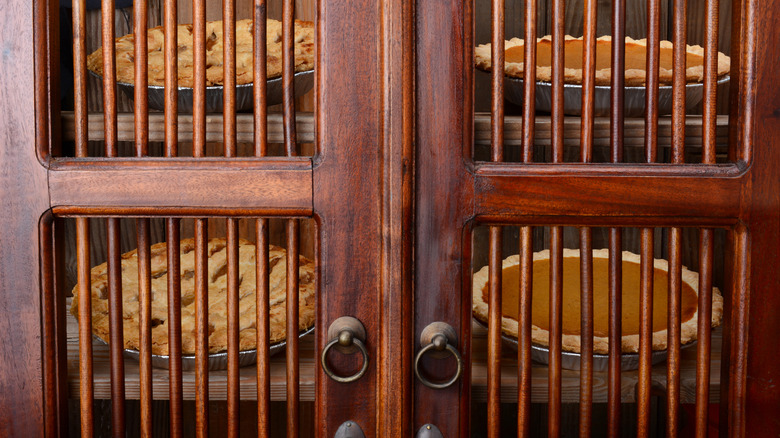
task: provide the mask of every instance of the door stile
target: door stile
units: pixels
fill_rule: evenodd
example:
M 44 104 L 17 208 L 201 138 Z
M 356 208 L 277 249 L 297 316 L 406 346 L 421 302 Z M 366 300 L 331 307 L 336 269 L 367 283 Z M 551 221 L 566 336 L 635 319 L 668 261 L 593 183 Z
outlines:
M 467 167 L 472 151 L 472 88 L 463 85 L 470 84 L 473 73 L 472 16 L 470 2 L 440 2 L 428 0 L 418 0 L 416 6 L 415 32 L 416 74 L 416 141 L 415 250 L 414 259 L 415 323 L 413 341 L 415 355 L 421 351 L 420 336 L 427 325 L 439 321 L 452 325 L 458 336 L 457 348 L 465 365 L 463 375 L 453 385 L 443 389 L 428 388 L 415 378 L 414 384 L 414 432 L 427 423 L 435 426 L 446 437 L 469 436 L 470 385 L 470 349 L 471 299 L 469 295 L 471 225 L 469 221 L 474 191 L 473 178 Z M 455 371 L 455 361 L 452 357 L 433 359 L 426 355 L 421 361 L 420 372 L 430 380 L 441 381 L 449 379 Z
M 748 93 L 744 110 L 748 113 L 743 140 L 752 142 L 753 163 L 750 169 L 751 183 L 746 188 L 748 203 L 744 206 L 749 211 L 746 222 L 749 233 L 749 265 L 746 270 L 751 287 L 747 312 L 747 327 L 745 337 L 747 356 L 744 413 L 745 436 L 759 436 L 780 432 L 780 386 L 776 383 L 780 372 L 780 363 L 777 359 L 777 335 L 780 330 L 780 319 L 777 315 L 780 304 L 780 273 L 777 268 L 780 262 L 780 173 L 777 169 L 780 158 L 780 89 L 777 83 L 777 73 L 780 69 L 780 46 L 776 43 L 780 37 L 780 1 L 772 0 L 764 2 L 749 1 L 745 16 L 747 30 L 745 48 L 755 53 L 745 53 L 744 67 L 750 66 L 756 69 L 753 93 Z
M 393 0 L 383 0 L 381 7 L 383 24 L 382 40 L 383 100 L 383 152 L 381 220 L 382 224 L 381 269 L 382 273 L 379 316 L 380 343 L 377 361 L 378 377 L 377 406 L 377 436 L 412 436 L 412 396 L 413 308 L 412 275 L 414 175 L 414 1 L 400 2 Z
M 380 58 L 382 43 L 382 19 L 380 2 L 318 1 L 316 72 L 316 116 L 317 150 L 313 172 L 313 204 L 318 233 L 317 257 L 319 294 L 317 298 L 316 350 L 320 355 L 329 340 L 328 328 L 338 317 L 352 316 L 362 323 L 366 333 L 365 345 L 369 363 L 366 373 L 354 382 L 341 384 L 326 375 L 318 357 L 316 376 L 316 420 L 318 436 L 333 436 L 343 423 L 354 423 L 369 436 L 374 436 L 377 429 L 377 386 L 380 343 L 379 317 L 381 284 L 382 188 L 381 176 L 383 155 L 382 118 L 383 71 Z M 332 348 L 327 357 L 328 367 L 342 377 L 351 376 L 361 365 L 360 354 L 346 355 Z
M 35 62 L 42 62 L 32 57 L 45 38 L 34 39 L 34 2 L 15 0 L 0 3 L 0 11 L 5 29 L 0 38 L 0 44 L 3 48 L 3 60 L 0 64 L 0 96 L 0 112 L 3 116 L 0 133 L 0 225 L 0 308 L 7 309 L 0 321 L 0 371 L 0 436 L 43 436 L 44 430 L 43 372 L 41 361 L 36 360 L 42 353 L 41 325 L 41 279 L 37 269 L 41 256 L 39 241 L 39 220 L 48 208 L 46 171 L 39 163 L 36 148 L 36 135 L 48 137 L 47 115 L 35 111 L 36 90 L 34 80 Z

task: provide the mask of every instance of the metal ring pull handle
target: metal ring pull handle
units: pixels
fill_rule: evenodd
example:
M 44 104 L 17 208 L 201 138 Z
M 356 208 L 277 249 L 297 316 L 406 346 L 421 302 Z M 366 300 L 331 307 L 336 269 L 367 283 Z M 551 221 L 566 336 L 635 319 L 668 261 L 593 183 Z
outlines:
M 366 336 L 365 330 L 362 324 L 356 318 L 350 317 L 340 317 L 333 322 L 329 328 L 328 332 L 330 340 L 323 349 L 321 355 L 321 363 L 323 371 L 332 379 L 341 383 L 349 383 L 357 380 L 364 375 L 368 368 L 369 360 L 368 351 L 364 343 Z M 359 351 L 362 356 L 362 365 L 360 370 L 356 373 L 352 375 L 344 377 L 337 374 L 331 370 L 327 363 L 326 359 L 329 352 L 333 348 L 344 354 L 353 354 Z
M 448 324 L 441 322 L 435 322 L 428 325 L 422 332 L 420 342 L 423 347 L 415 357 L 414 369 L 416 377 L 426 386 L 436 389 L 443 389 L 448 387 L 455 383 L 460 377 L 463 371 L 463 360 L 457 348 L 457 334 L 453 328 Z M 451 355 L 456 359 L 457 369 L 453 377 L 446 381 L 442 382 L 433 382 L 424 377 L 420 370 L 420 362 L 423 356 L 429 352 L 433 356 L 441 358 Z

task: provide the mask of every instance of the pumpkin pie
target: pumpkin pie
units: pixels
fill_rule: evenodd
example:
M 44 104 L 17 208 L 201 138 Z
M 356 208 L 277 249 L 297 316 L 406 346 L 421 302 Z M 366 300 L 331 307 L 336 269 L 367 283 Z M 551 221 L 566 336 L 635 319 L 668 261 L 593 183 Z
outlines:
M 206 25 L 206 86 L 222 86 L 224 82 L 223 56 L 224 48 L 223 21 L 208 21 Z M 253 20 L 245 19 L 236 22 L 236 85 L 253 83 Z M 162 25 L 147 30 L 148 50 L 148 84 L 152 86 L 164 86 L 165 76 L 165 30 Z M 177 26 L 177 34 L 178 86 L 192 88 L 193 84 L 193 28 L 191 24 L 182 24 Z M 314 23 L 295 19 L 294 51 L 296 72 L 308 71 L 314 69 Z M 266 30 L 267 62 L 267 79 L 282 76 L 282 23 L 268 18 Z M 134 50 L 134 34 L 129 34 L 116 39 L 115 43 L 117 80 L 122 83 L 134 84 L 135 55 Z M 102 47 L 88 56 L 87 63 L 89 69 L 98 75 L 103 76 Z
M 625 41 L 625 86 L 645 86 L 647 73 L 646 64 L 647 43 L 645 39 L 636 40 L 626 36 Z M 583 38 L 576 38 L 566 35 L 564 45 L 564 82 L 570 84 L 581 84 L 583 75 Z M 611 59 L 612 41 L 611 36 L 602 36 L 596 40 L 596 85 L 609 87 L 611 79 Z M 505 75 L 516 78 L 523 78 L 524 68 L 524 39 L 514 38 L 505 42 Z M 552 78 L 552 38 L 550 35 L 537 39 L 536 81 L 550 82 Z M 686 51 L 686 77 L 688 83 L 702 82 L 704 78 L 704 48 L 688 45 Z M 660 40 L 659 81 L 661 85 L 671 85 L 673 80 L 673 42 Z M 487 71 L 491 70 L 491 44 L 486 44 L 475 47 L 475 61 L 477 68 Z M 717 76 L 721 77 L 728 74 L 730 66 L 730 57 L 719 52 L 717 58 Z
M 227 245 L 224 238 L 208 241 L 208 303 L 209 353 L 227 351 Z M 151 245 L 151 283 L 152 353 L 156 355 L 168 355 L 169 337 L 167 279 L 167 242 Z M 239 349 L 243 351 L 256 349 L 256 280 L 255 245 L 245 240 L 239 240 Z M 195 241 L 191 238 L 180 241 L 182 354 L 194 355 L 196 346 L 196 322 L 194 270 L 195 262 Z M 125 349 L 139 350 L 139 286 L 137 249 L 121 255 L 122 285 L 122 303 Z M 286 340 L 286 249 L 271 245 L 269 249 L 270 307 L 269 318 L 271 344 Z M 104 263 L 91 269 L 92 332 L 105 342 L 109 343 L 108 284 L 107 264 Z M 300 255 L 299 270 L 299 330 L 304 331 L 313 326 L 315 319 L 315 281 L 314 262 Z M 71 313 L 78 318 L 79 289 L 77 284 L 73 291 Z
M 564 351 L 580 352 L 580 267 L 579 250 L 563 249 L 563 282 L 562 347 Z M 640 256 L 624 250 L 622 258 L 622 350 L 625 354 L 639 352 L 639 314 Z M 533 255 L 532 343 L 543 346 L 549 346 L 549 273 L 550 259 L 548 249 Z M 594 353 L 608 354 L 608 249 L 593 250 L 594 338 Z M 668 264 L 666 260 L 654 259 L 652 337 L 652 350 L 663 350 L 667 349 Z M 503 260 L 502 283 L 502 333 L 517 339 L 518 330 L 519 256 L 515 255 Z M 687 344 L 697 339 L 698 299 L 698 274 L 682 266 L 681 323 L 681 344 Z M 473 276 L 473 311 L 475 318 L 486 323 L 488 319 L 488 265 Z M 712 298 L 712 327 L 720 325 L 723 309 L 723 299 L 719 290 L 713 287 Z

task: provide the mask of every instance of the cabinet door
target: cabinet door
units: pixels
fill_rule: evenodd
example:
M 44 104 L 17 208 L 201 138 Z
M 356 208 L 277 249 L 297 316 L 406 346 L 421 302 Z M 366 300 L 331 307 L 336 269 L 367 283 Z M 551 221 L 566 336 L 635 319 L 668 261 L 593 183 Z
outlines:
M 613 70 L 608 86 L 588 92 L 596 76 L 577 88 L 563 82 L 563 51 L 552 50 L 552 77 L 528 87 L 513 75 L 475 70 L 475 46 L 487 42 L 501 48 L 485 51 L 493 66 L 511 62 L 502 41 L 553 34 L 552 47 L 561 47 L 573 17 L 585 18 L 586 41 L 595 41 L 597 2 L 416 2 L 416 65 L 415 323 L 413 339 L 416 369 L 413 430 L 431 435 L 434 428 L 446 436 L 569 435 L 579 427 L 581 436 L 631 434 L 646 436 L 653 430 L 665 430 L 669 437 L 690 431 L 707 434 L 709 403 L 720 403 L 719 427 L 724 435 L 742 436 L 751 431 L 779 429 L 765 402 L 777 409 L 776 389 L 751 383 L 751 377 L 777 375 L 778 368 L 764 359 L 772 341 L 761 333 L 776 325 L 764 302 L 776 307 L 775 288 L 778 233 L 778 180 L 771 169 L 779 159 L 770 134 L 778 125 L 768 114 L 777 88 L 762 77 L 777 47 L 758 46 L 762 31 L 777 13 L 771 6 L 749 1 L 718 10 L 717 2 L 702 3 L 706 16 L 695 16 L 680 2 L 614 3 L 597 20 L 614 41 L 623 41 L 631 17 L 647 13 L 651 22 L 630 36 L 677 41 L 677 48 L 692 43 L 708 47 L 703 58 L 714 61 L 718 47 L 717 17 L 734 25 L 731 37 L 730 116 L 717 115 L 716 95 L 726 96 L 711 63 L 703 84 L 686 86 L 682 76 L 657 91 L 675 94 L 667 116 L 656 94 L 635 99 L 620 72 L 627 52 L 614 48 L 606 60 Z M 694 331 L 700 340 L 692 347 L 681 346 L 680 305 L 683 265 L 698 273 L 699 314 Z M 652 367 L 653 305 L 668 311 L 669 346 L 661 363 Z M 537 322 L 533 260 L 542 250 L 550 260 L 544 274 L 543 308 Z M 573 301 L 564 292 L 564 247 L 581 259 L 573 276 L 581 284 Z M 472 318 L 472 285 L 482 267 L 486 314 L 482 322 Z M 635 252 L 641 270 L 631 309 L 624 251 Z M 635 324 L 638 370 L 631 372 L 620 335 Z M 611 341 L 603 359 L 593 356 L 593 333 L 598 313 L 604 318 L 603 337 Z M 682 97 L 697 87 L 705 89 L 702 115 L 686 110 Z M 439 321 L 454 331 L 434 348 L 428 327 Z M 717 328 L 709 309 L 718 307 L 713 284 L 724 292 L 723 326 Z M 572 333 L 583 350 L 573 357 L 562 337 Z M 607 266 L 601 273 L 590 258 L 603 246 Z M 606 294 L 594 309 L 594 280 L 604 282 Z M 654 293 L 670 300 L 659 303 L 653 299 L 653 282 L 666 284 L 669 292 Z M 566 327 L 566 308 L 582 308 L 573 326 Z M 657 279 L 653 258 L 669 267 L 669 276 Z M 551 333 L 542 346 L 535 336 L 540 324 Z M 700 41 L 691 41 L 691 24 L 705 30 Z M 502 267 L 502 260 L 515 255 L 514 274 Z M 667 35 L 660 35 L 660 16 L 671 24 Z M 511 56 L 514 63 L 531 53 L 525 48 Z M 650 91 L 658 85 L 658 78 L 648 77 Z M 600 99 L 607 103 L 598 117 Z M 571 106 L 585 115 L 571 115 Z M 514 311 L 514 320 L 501 317 Z M 475 17 L 491 18 L 475 24 Z
M 153 111 L 141 92 L 128 100 L 115 89 L 107 67 L 103 83 L 87 75 L 85 57 L 98 46 L 112 43 L 115 23 L 125 14 L 139 23 L 157 20 L 164 26 L 205 20 L 205 1 L 177 9 L 177 2 L 136 2 L 135 9 L 87 11 L 83 2 L 61 11 L 55 1 L 5 3 L 6 16 L 13 24 L 2 38 L 14 61 L 2 63 L 6 76 L 21 78 L 16 87 L 3 82 L 9 121 L 3 123 L 3 200 L 4 247 L 18 249 L 3 252 L 1 301 L 8 310 L 0 343 L 11 355 L 2 355 L 0 434 L 7 436 L 66 435 L 68 423 L 85 436 L 96 432 L 96 410 L 104 407 L 115 435 L 139 423 L 144 432 L 162 428 L 176 437 L 189 430 L 206 434 L 227 417 L 224 433 L 237 435 L 245 400 L 257 401 L 257 429 L 264 436 L 271 422 L 286 428 L 288 437 L 299 435 L 299 421 L 319 436 L 333 436 L 346 427 L 351 436 L 399 436 L 406 425 L 397 407 L 409 410 L 409 398 L 396 395 L 410 388 L 409 368 L 396 345 L 409 328 L 402 288 L 409 289 L 410 270 L 403 265 L 411 233 L 402 211 L 410 206 L 409 178 L 410 132 L 410 8 L 403 4 L 320 1 L 313 12 L 316 40 L 314 113 L 296 112 L 291 93 L 284 96 L 279 114 L 262 114 L 264 96 L 257 96 L 253 114 L 232 111 L 230 84 L 224 84 L 226 107 L 206 115 L 195 99 L 192 114 L 172 97 L 177 71 L 168 71 L 168 89 L 161 112 Z M 195 371 L 177 365 L 179 329 L 171 330 L 170 372 L 122 357 L 121 253 L 139 246 L 142 267 L 154 256 L 147 247 L 156 241 L 169 242 L 166 272 L 185 276 L 178 253 L 179 242 L 192 235 L 198 262 L 192 275 L 204 282 L 207 237 L 227 237 L 228 294 L 233 297 L 242 280 L 236 275 L 239 237 L 254 236 L 259 260 L 264 258 L 268 229 L 282 223 L 280 243 L 288 250 L 289 273 L 295 273 L 301 223 L 312 230 L 317 290 L 315 335 L 296 342 L 296 324 L 289 324 L 286 353 L 269 359 L 260 351 L 256 369 L 236 367 L 237 342 L 228 341 L 228 371 L 206 371 L 203 310 L 197 310 L 198 339 Z M 75 254 L 74 270 L 84 285 L 105 244 L 111 279 L 105 298 L 111 309 L 111 347 L 94 344 L 86 317 L 79 326 L 67 313 L 61 251 Z M 74 28 L 75 110 L 59 110 L 59 26 Z M 342 348 L 334 343 L 344 331 L 328 332 L 333 322 L 344 316 L 358 320 L 366 334 Z M 238 12 L 233 1 L 224 3 L 221 16 L 227 24 L 247 13 L 261 23 L 272 8 L 261 0 Z M 295 18 L 294 1 L 274 2 L 287 36 Z M 180 48 L 171 39 L 160 47 L 168 60 L 175 60 Z M 178 308 L 180 287 L 174 279 L 168 287 L 171 309 Z M 103 36 L 87 43 L 88 24 L 102 25 Z M 282 420 L 272 417 L 269 404 L 284 400 Z M 139 398 L 141 419 L 121 401 Z M 302 418 L 299 400 L 309 401 L 314 418 Z M 99 95 L 106 105 L 89 108 L 87 95 Z M 234 299 L 223 316 L 234 322 L 238 315 Z M 74 225 L 76 238 L 65 240 L 60 229 Z M 159 399 L 171 399 L 157 417 L 152 415 Z M 90 227 L 107 230 L 107 237 L 91 238 Z M 288 67 L 280 81 L 286 87 L 294 79 Z M 285 284 L 291 298 L 300 285 L 291 280 Z M 307 155 L 296 143 L 314 143 Z M 293 305 L 285 308 L 288 321 L 295 318 Z M 214 407 L 209 401 L 225 401 L 228 407 Z M 151 281 L 148 266 L 140 281 Z M 258 266 L 258 284 L 267 271 Z M 170 326 L 181 316 L 172 311 Z M 199 301 L 206 294 L 199 288 L 195 295 Z M 73 22 L 58 21 L 61 12 Z M 272 143 L 282 144 L 274 157 Z M 257 332 L 264 317 L 259 309 Z M 94 404 L 100 398 L 114 401 Z

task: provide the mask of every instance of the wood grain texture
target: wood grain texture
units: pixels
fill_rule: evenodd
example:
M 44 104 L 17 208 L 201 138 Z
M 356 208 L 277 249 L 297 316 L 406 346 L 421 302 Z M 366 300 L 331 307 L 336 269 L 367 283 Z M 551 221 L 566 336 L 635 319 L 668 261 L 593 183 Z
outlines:
M 36 49 L 33 43 L 33 2 L 15 0 L 0 3 L 0 21 L 4 29 L 0 41 L 0 77 L 5 78 L 0 85 L 0 112 L 4 115 L 0 126 L 0 235 L 0 304 L 0 308 L 13 310 L 0 319 L 0 395 L 0 436 L 43 436 L 43 400 L 40 279 L 37 269 L 40 259 L 38 223 L 47 207 L 45 171 L 39 163 L 35 149 L 36 135 L 48 136 L 48 127 L 36 123 L 35 104 L 36 89 L 33 58 Z M 36 86 L 45 86 L 40 81 Z
M 749 273 L 751 283 L 747 346 L 747 381 L 745 411 L 746 436 L 780 431 L 780 385 L 776 384 L 780 376 L 780 361 L 770 359 L 771 354 L 761 354 L 777 346 L 777 332 L 780 328 L 780 320 L 777 316 L 777 310 L 780 306 L 780 273 L 776 268 L 780 262 L 780 255 L 777 250 L 780 246 L 780 173 L 776 170 L 780 159 L 780 89 L 777 85 L 776 73 L 780 67 L 780 47 L 777 43 L 780 29 L 780 3 L 776 0 L 764 2 L 747 2 L 751 9 L 751 20 L 748 25 L 756 23 L 745 42 L 755 49 L 755 59 L 750 54 L 745 61 L 756 69 L 755 89 L 746 96 L 752 109 L 746 109 L 745 113 L 754 115 L 755 119 L 745 118 L 743 132 L 749 135 L 752 127 L 753 161 L 750 206 L 751 213 L 748 224 L 751 237 Z
M 88 162 L 68 161 L 59 163 L 50 174 L 51 203 L 55 206 L 107 207 L 116 206 L 152 207 L 157 206 L 245 208 L 250 207 L 311 209 L 312 177 L 309 159 L 260 159 L 248 161 L 233 161 L 228 165 L 219 160 L 175 161 L 161 160 L 131 160 L 121 163 L 116 160 L 108 160 Z
M 320 287 L 317 297 L 316 346 L 318 351 L 327 343 L 327 328 L 336 318 L 347 315 L 357 318 L 365 327 L 369 364 L 366 373 L 355 382 L 343 384 L 330 379 L 317 367 L 317 391 L 318 403 L 316 417 L 317 433 L 323 436 L 333 436 L 340 425 L 347 420 L 355 421 L 364 431 L 376 431 L 377 355 L 379 351 L 379 292 L 381 288 L 381 162 L 384 145 L 381 133 L 382 115 L 381 93 L 384 85 L 379 49 L 382 41 L 381 10 L 377 2 L 343 2 L 325 1 L 318 4 L 318 15 L 315 81 L 318 85 L 316 126 L 319 155 L 315 159 L 313 175 L 313 195 L 317 226 L 316 261 L 319 267 L 316 280 Z M 331 357 L 331 366 L 343 374 L 354 365 L 351 356 Z

